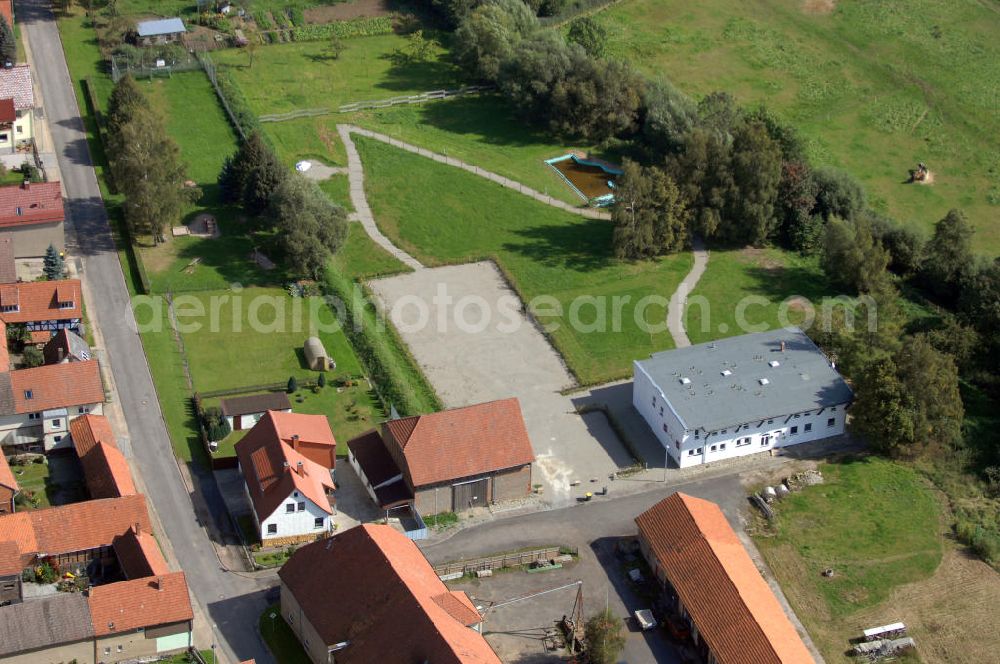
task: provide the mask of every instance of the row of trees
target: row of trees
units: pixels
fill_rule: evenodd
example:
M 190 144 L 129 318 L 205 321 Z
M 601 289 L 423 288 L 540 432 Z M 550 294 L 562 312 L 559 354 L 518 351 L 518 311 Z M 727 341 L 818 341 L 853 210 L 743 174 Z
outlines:
M 199 188 L 185 186 L 184 168 L 177 145 L 168 135 L 162 114 L 150 104 L 132 77 L 127 75 L 118 81 L 110 97 L 105 138 L 114 183 L 125 198 L 123 205 L 124 217 L 133 237 L 149 235 L 155 244 L 165 240 L 165 229 L 178 223 L 185 208 L 202 196 Z
M 314 182 L 289 171 L 258 132 L 253 132 L 232 156 L 226 158 L 219 176 L 219 184 L 224 200 L 241 206 L 254 223 L 256 230 L 275 238 L 287 261 L 303 273 L 317 279 L 330 258 L 342 245 L 347 233 L 346 215 L 343 209 L 333 204 Z

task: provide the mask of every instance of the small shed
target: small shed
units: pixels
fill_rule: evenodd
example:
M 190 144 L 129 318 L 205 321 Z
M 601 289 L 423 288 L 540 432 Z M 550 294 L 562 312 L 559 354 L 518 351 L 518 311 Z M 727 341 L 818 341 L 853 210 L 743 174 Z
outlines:
M 307 339 L 304 345 L 304 352 L 307 365 L 309 369 L 320 371 L 325 371 L 335 365 L 331 360 L 319 338 L 314 336 Z
M 137 23 L 137 41 L 140 46 L 148 46 L 178 42 L 186 31 L 183 21 L 178 17 L 143 21 Z
M 222 413 L 233 431 L 252 428 L 267 411 L 291 412 L 291 405 L 286 394 L 282 391 L 239 397 L 225 398 L 221 400 L 220 405 Z

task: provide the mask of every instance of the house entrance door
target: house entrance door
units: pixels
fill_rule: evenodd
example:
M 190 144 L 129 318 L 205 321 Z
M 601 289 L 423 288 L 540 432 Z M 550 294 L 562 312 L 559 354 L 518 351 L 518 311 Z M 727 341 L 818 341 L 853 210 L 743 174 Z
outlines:
M 485 506 L 487 503 L 487 485 L 488 479 L 482 479 L 453 485 L 453 511 L 458 512 L 478 506 Z

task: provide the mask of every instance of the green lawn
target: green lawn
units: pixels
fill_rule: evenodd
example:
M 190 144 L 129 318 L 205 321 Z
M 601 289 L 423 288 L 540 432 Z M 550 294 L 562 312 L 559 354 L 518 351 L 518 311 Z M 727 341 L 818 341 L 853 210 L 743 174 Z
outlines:
M 359 279 L 366 279 L 379 276 L 411 271 L 409 267 L 400 262 L 381 247 L 371 240 L 360 223 L 350 223 L 347 239 L 344 245 L 334 257 L 332 264 L 334 269 L 340 273 Z
M 594 146 L 567 144 L 526 126 L 497 95 L 481 95 L 411 106 L 405 106 L 347 114 L 337 114 L 264 125 L 264 129 L 287 164 L 305 158 L 318 158 L 328 163 L 344 165 L 347 159 L 336 131 L 337 123 L 354 123 L 491 170 L 576 205 L 581 201 L 543 160 L 565 154 L 569 149 L 588 150 Z M 228 65 L 253 110 L 259 115 L 305 108 L 335 108 L 347 102 L 390 97 L 449 87 L 461 81 L 442 50 L 430 62 L 395 65 L 389 55 L 404 43 L 403 37 L 392 35 L 347 40 L 345 53 L 335 60 L 325 57 L 325 43 L 317 42 L 270 45 L 258 50 L 253 68 L 248 67 L 246 54 L 234 49 L 212 54 L 217 63 Z
M 302 380 L 316 379 L 318 372 L 307 369 L 302 354 L 302 343 L 310 336 L 319 336 L 329 354 L 337 363 L 336 372 L 327 377 L 360 375 L 360 366 L 346 338 L 339 329 L 333 329 L 337 319 L 321 298 L 292 298 L 283 289 L 254 287 L 237 292 L 217 291 L 178 294 L 174 300 L 186 353 L 189 360 L 195 389 L 201 392 L 242 386 L 284 382 L 293 375 Z
M 282 616 L 279 604 L 274 604 L 267 608 L 260 617 L 259 626 L 260 633 L 275 659 L 280 664 L 310 664 L 310 660 L 297 638 Z
M 23 502 L 17 505 L 17 510 L 46 508 L 51 506 L 50 494 L 51 486 L 49 479 L 49 469 L 47 463 L 30 463 L 22 466 L 12 465 L 11 470 L 19 486 Z
M 750 3 L 709 0 L 695 4 L 678 0 L 625 0 L 596 16 L 610 32 L 609 53 L 631 60 L 646 73 L 668 77 L 683 90 L 696 96 L 719 90 L 731 92 L 743 103 L 764 102 L 797 127 L 808 140 L 810 153 L 818 162 L 845 168 L 864 182 L 877 207 L 904 222 L 928 230 L 950 207 L 963 207 L 977 226 L 977 240 L 983 252 L 1000 253 L 1000 227 L 995 206 L 1000 204 L 1000 119 L 996 91 L 1000 85 L 1000 17 L 994 4 L 968 0 L 840 0 L 831 15 L 808 14 L 799 0 L 760 0 Z M 908 170 L 919 161 L 926 162 L 936 177 L 933 186 L 904 185 Z
M 317 391 L 303 388 L 288 396 L 295 413 L 326 415 L 337 442 L 337 454 L 342 457 L 347 455 L 346 441 L 374 427 L 376 422 L 384 420 L 386 415 L 382 410 L 377 397 L 369 389 L 366 381 L 362 379 L 349 386 L 336 386 L 332 382 Z M 222 457 L 235 455 L 234 445 L 245 436 L 246 430 L 234 431 L 221 442 L 215 456 Z M 220 398 L 204 399 L 203 407 L 218 405 Z
M 781 305 L 789 297 L 806 297 L 820 315 L 824 297 L 830 293 L 828 284 L 816 259 L 774 248 L 773 249 L 711 250 L 706 270 L 690 296 L 685 314 L 685 326 L 692 344 L 749 332 L 775 328 L 785 324 L 800 324 L 807 311 L 799 304 Z M 746 321 L 746 326 L 740 324 L 740 320 Z
M 366 191 L 381 229 L 425 264 L 459 263 L 494 256 L 527 302 L 541 295 L 554 296 L 563 307 L 563 315 L 542 322 L 560 324 L 551 337 L 582 383 L 602 382 L 630 374 L 632 360 L 673 346 L 664 324 L 667 300 L 693 262 L 689 252 L 654 261 L 627 263 L 616 261 L 611 254 L 612 227 L 608 221 L 586 219 L 546 206 L 478 177 L 359 136 L 357 145 L 366 169 Z M 621 325 L 617 331 L 612 320 L 613 303 L 607 299 L 607 324 L 603 330 L 573 330 L 568 323 L 569 305 L 576 297 L 628 297 L 621 308 Z M 637 301 L 650 294 L 663 298 L 645 310 L 645 319 L 663 329 L 652 334 L 641 331 L 635 320 Z M 592 323 L 594 308 L 588 305 L 579 310 L 582 323 Z
M 842 661 L 841 654 L 859 629 L 852 617 L 857 611 L 883 603 L 894 588 L 932 576 L 942 557 L 938 504 L 928 482 L 909 466 L 874 457 L 820 464 L 825 483 L 790 494 L 776 506 L 777 519 L 755 533 L 755 541 L 803 623 L 829 661 Z M 835 571 L 831 579 L 820 574 L 829 567 Z M 892 614 L 890 605 L 885 615 Z
M 319 183 L 320 188 L 327 194 L 331 201 L 350 212 L 354 211 L 349 195 L 349 182 L 347 174 L 343 175 L 335 175 Z

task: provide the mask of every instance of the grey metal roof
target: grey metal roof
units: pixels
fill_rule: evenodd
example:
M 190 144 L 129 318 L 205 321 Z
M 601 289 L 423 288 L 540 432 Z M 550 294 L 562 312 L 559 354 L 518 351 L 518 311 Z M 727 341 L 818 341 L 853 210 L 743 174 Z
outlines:
M 783 329 L 744 335 L 655 354 L 636 363 L 658 386 L 688 430 L 701 429 L 712 431 L 753 421 L 799 413 L 850 401 L 853 396 L 852 390 L 809 337 L 798 328 Z M 781 350 L 781 342 L 785 342 L 785 351 Z
M 34 599 L 0 608 L 0 657 L 52 646 L 71 643 L 93 638 L 94 634 L 87 598 L 79 593 L 60 593 L 41 599 Z
M 143 37 L 180 33 L 185 33 L 186 29 L 181 18 L 174 18 L 160 19 L 144 21 L 138 23 L 137 28 L 138 36 Z

